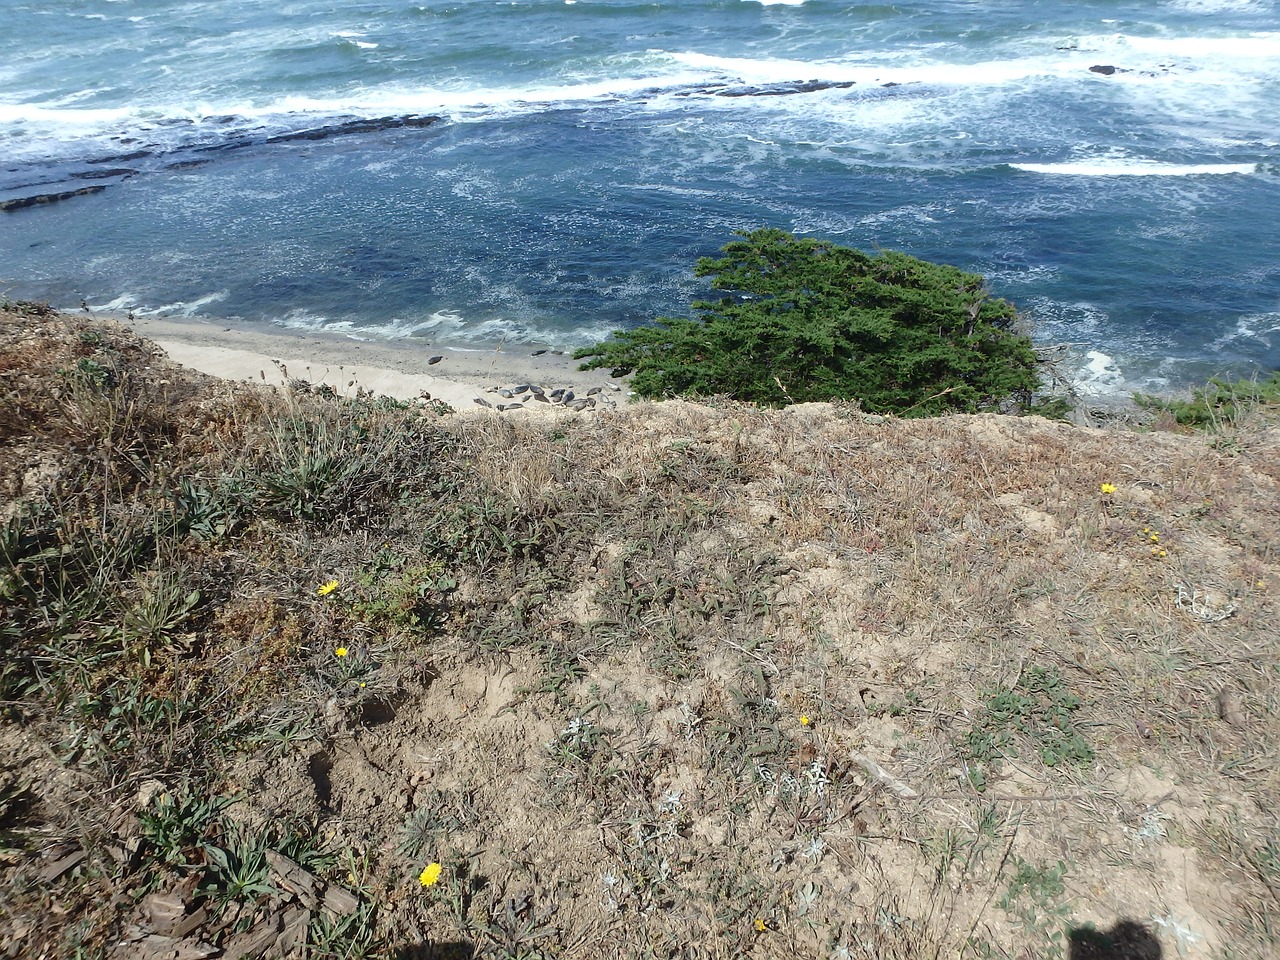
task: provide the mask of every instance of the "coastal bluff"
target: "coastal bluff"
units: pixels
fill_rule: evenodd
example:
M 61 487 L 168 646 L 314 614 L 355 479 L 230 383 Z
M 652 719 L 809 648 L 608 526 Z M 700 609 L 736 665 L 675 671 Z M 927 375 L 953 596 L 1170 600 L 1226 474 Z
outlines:
M 806 404 L 773 411 L 725 401 L 618 402 L 531 418 L 340 383 L 227 381 L 190 370 L 124 324 L 9 303 L 0 308 L 0 947 L 0 956 L 59 956 L 83 945 L 102 957 L 301 955 L 325 950 L 347 956 L 687 956 L 899 958 L 937 956 L 1267 957 L 1277 949 L 1280 818 L 1280 416 L 1264 405 L 1215 432 L 1188 432 L 1166 422 L 1091 428 L 1033 417 L 958 415 L 916 420 L 864 416 L 853 404 Z

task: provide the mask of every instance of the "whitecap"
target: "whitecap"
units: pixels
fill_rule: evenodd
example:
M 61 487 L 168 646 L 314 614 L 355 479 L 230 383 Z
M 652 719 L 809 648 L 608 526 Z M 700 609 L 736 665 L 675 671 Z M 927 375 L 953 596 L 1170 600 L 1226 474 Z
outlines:
M 1178 164 L 1136 159 L 1109 158 L 1055 163 L 1011 163 L 1007 165 L 1019 171 L 1049 175 L 1110 177 L 1125 176 L 1181 176 L 1251 174 L 1257 172 L 1257 164 L 1250 163 L 1222 164 Z
M 176 315 L 186 317 L 195 316 L 203 307 L 227 299 L 229 291 L 223 290 L 211 293 L 190 301 L 178 301 L 153 308 L 135 310 L 136 315 L 145 316 Z

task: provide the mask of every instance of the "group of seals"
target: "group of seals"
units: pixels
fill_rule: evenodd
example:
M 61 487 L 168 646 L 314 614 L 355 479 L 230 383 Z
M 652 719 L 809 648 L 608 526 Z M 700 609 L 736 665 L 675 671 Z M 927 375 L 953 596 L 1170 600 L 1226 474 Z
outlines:
M 578 412 L 596 407 L 599 402 L 613 406 L 616 401 L 604 391 L 620 392 L 622 388 L 612 383 L 591 387 L 580 396 L 571 388 L 546 389 L 539 385 L 527 383 L 509 387 L 488 387 L 485 392 L 496 394 L 508 402 L 493 403 L 481 397 L 473 398 L 476 404 L 503 412 L 523 409 L 527 403 L 539 402 L 556 405 Z

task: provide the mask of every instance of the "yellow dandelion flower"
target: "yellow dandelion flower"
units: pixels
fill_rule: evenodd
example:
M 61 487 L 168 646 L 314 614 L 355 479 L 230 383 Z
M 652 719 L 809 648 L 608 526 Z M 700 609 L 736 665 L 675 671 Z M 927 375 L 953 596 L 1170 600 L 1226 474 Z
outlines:
M 1167 556 L 1167 551 L 1162 549 L 1161 551 L 1160 549 L 1158 556 L 1162 558 L 1168 557 Z
M 1159 541 L 1159 533 L 1152 533 L 1149 538 L 1151 542 L 1156 543 Z
M 762 933 L 768 930 L 768 923 L 762 918 L 755 918 L 753 926 L 756 931 Z
M 1108 483 L 1102 483 L 1100 487 L 1100 492 L 1104 495 L 1111 495 L 1117 493 L 1117 488 L 1114 484 Z
M 811 718 L 806 715 L 802 715 L 798 718 L 801 725 L 806 727 L 811 725 Z
M 316 593 L 320 596 L 326 596 L 336 590 L 339 584 L 338 579 L 331 579 L 317 588 Z
M 419 875 L 418 880 L 422 888 L 428 888 L 438 882 L 442 871 L 442 867 L 440 863 L 436 862 L 428 863 Z
M 344 646 L 338 646 L 334 651 L 334 655 L 339 658 L 343 658 L 349 655 L 349 649 Z

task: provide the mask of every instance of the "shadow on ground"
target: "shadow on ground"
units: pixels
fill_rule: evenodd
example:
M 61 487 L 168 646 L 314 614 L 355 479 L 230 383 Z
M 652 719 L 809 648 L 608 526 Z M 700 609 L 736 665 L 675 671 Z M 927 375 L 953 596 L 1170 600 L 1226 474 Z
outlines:
M 1149 930 L 1141 924 L 1131 920 L 1120 920 L 1108 931 L 1101 931 L 1091 927 L 1073 928 L 1069 934 L 1069 960 L 1161 960 L 1163 953 L 1161 946 Z

